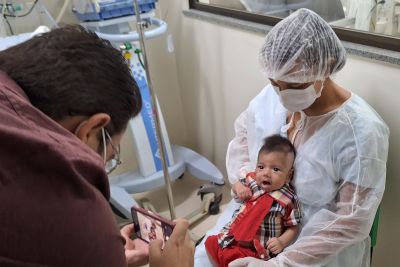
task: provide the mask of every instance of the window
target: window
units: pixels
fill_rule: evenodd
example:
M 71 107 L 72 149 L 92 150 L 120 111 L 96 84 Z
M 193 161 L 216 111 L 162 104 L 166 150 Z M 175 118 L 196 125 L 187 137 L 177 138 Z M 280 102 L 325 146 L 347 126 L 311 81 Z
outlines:
M 333 28 L 341 40 L 392 50 L 400 52 L 400 0 L 189 0 L 190 8 L 245 20 L 270 25 L 274 25 L 287 16 L 296 10 L 303 7 L 313 10 L 326 20 Z

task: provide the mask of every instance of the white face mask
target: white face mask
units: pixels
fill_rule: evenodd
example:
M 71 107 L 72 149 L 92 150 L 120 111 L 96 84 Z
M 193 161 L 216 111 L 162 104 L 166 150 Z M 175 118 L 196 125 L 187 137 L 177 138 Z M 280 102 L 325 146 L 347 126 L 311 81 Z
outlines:
M 304 89 L 288 89 L 280 91 L 279 87 L 272 85 L 274 89 L 280 98 L 281 103 L 286 109 L 292 112 L 300 111 L 308 108 L 314 103 L 316 99 L 320 97 L 323 89 L 323 84 L 320 91 L 317 94 L 314 84 L 311 85 Z

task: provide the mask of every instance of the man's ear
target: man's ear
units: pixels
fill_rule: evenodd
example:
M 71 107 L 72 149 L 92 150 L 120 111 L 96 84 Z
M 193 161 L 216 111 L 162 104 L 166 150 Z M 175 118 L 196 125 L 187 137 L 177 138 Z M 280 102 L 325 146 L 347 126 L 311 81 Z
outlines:
M 105 113 L 97 113 L 86 119 L 79 128 L 75 134 L 80 139 L 85 143 L 97 151 L 98 149 L 98 138 L 97 138 L 102 128 L 106 127 L 110 121 L 111 119 L 109 115 Z

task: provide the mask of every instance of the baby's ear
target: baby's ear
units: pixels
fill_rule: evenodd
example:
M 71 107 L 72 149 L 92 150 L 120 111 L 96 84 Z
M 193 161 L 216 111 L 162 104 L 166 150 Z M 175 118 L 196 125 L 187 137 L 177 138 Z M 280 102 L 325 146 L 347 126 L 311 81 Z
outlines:
M 289 171 L 287 178 L 286 183 L 290 183 L 293 178 L 294 174 L 294 168 L 291 168 Z

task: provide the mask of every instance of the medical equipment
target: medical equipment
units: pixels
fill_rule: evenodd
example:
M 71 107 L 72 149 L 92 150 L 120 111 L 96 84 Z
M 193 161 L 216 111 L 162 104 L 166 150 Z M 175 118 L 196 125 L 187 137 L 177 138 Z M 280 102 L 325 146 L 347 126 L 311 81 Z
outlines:
M 151 85 L 151 80 L 146 57 L 145 44 L 146 39 L 157 37 L 165 33 L 168 25 L 163 21 L 154 17 L 154 12 L 143 13 L 135 12 L 136 16 L 128 16 L 96 21 L 82 22 L 83 26 L 96 32 L 100 37 L 111 41 L 130 61 L 133 75 L 138 84 L 142 95 L 143 107 L 140 115 L 130 121 L 128 128 L 132 131 L 134 147 L 139 166 L 138 170 L 117 175 L 110 176 L 111 194 L 111 202 L 116 211 L 125 218 L 130 218 L 130 209 L 135 203 L 130 194 L 156 189 L 166 185 L 171 218 L 175 218 L 175 214 L 172 194 L 170 183 L 183 175 L 186 170 L 196 177 L 220 185 L 224 184 L 223 176 L 217 168 L 209 161 L 195 152 L 187 148 L 170 144 L 164 121 L 155 95 Z M 199 193 L 204 205 L 198 210 L 188 215 L 187 219 L 192 223 L 208 213 L 214 213 L 218 211 L 221 194 L 218 189 L 212 189 L 209 187 L 200 189 Z M 151 204 L 144 199 L 141 205 L 147 209 L 154 210 Z M 132 31 L 129 22 L 136 21 L 139 32 Z M 145 27 L 153 28 L 144 32 Z M 137 56 L 133 56 L 134 51 L 138 51 Z M 140 40 L 140 48 L 136 42 Z M 143 56 L 143 62 L 138 61 Z
M 13 1 L 3 1 L 3 3 L 0 2 L 0 15 L 1 13 L 0 26 L 2 27 L 0 30 L 0 35 L 4 36 L 9 35 L 18 35 L 22 33 L 29 32 L 33 31 L 36 27 L 40 25 L 52 28 L 58 27 L 57 23 L 47 9 L 42 0 L 36 0 L 31 3 L 13 3 Z M 15 30 L 14 24 L 19 24 L 18 30 Z
M 74 6 L 73 11 L 80 21 L 93 21 L 104 20 L 119 17 L 131 15 L 135 15 L 134 1 L 130 0 L 74 0 Z M 147 13 L 155 9 L 156 0 L 138 0 L 138 9 L 140 13 Z

